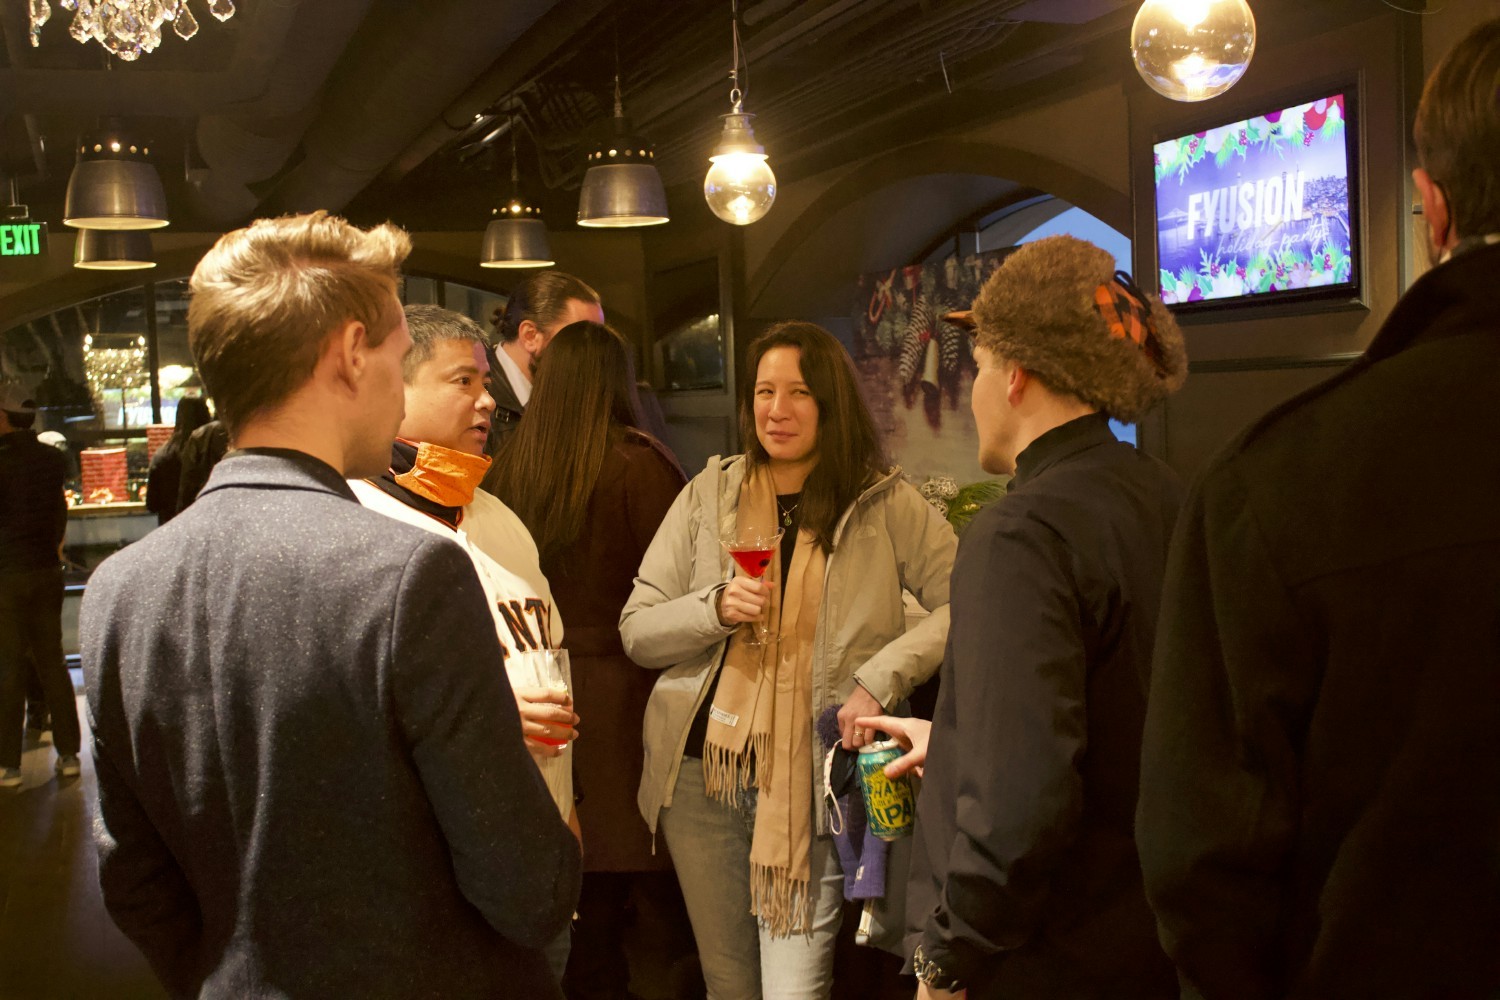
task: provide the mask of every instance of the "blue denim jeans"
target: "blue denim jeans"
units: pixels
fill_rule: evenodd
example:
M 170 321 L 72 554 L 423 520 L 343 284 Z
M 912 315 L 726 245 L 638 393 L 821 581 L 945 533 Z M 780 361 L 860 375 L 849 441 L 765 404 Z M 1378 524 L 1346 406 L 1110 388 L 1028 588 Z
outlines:
M 831 990 L 834 948 L 841 917 L 843 875 L 830 837 L 814 837 L 810 862 L 811 877 L 816 897 L 811 933 L 774 939 L 750 911 L 750 850 L 755 816 L 756 790 L 743 792 L 738 809 L 707 797 L 700 759 L 684 757 L 670 805 L 662 810 L 659 822 L 673 860 L 697 942 L 709 1000 L 826 1000 Z

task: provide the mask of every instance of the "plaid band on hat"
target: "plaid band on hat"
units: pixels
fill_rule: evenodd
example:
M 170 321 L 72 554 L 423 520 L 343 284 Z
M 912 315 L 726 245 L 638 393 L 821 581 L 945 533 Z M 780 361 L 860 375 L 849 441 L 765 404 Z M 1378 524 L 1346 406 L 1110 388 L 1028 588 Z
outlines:
M 1111 337 L 1115 339 L 1128 339 L 1140 347 L 1160 373 L 1162 369 L 1161 351 L 1157 343 L 1149 306 L 1145 297 L 1136 287 L 1129 274 L 1117 270 L 1113 280 L 1095 287 L 1094 306 L 1107 325 Z

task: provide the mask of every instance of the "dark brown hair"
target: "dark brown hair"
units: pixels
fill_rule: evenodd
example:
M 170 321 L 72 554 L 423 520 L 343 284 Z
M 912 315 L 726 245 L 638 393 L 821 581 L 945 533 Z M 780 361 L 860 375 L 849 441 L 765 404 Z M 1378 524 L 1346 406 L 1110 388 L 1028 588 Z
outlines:
M 1414 139 L 1421 165 L 1442 188 L 1446 195 L 1454 229 L 1461 238 L 1482 236 L 1500 230 L 1500 171 L 1496 164 L 1496 151 L 1500 149 L 1500 19 L 1493 19 L 1481 24 L 1449 51 L 1425 84 L 1414 123 Z
M 742 369 L 739 403 L 740 430 L 750 470 L 769 463 L 769 457 L 758 438 L 754 409 L 755 388 L 760 360 L 773 348 L 790 347 L 800 350 L 800 372 L 818 407 L 817 460 L 803 487 L 799 525 L 810 532 L 827 553 L 832 551 L 834 531 L 843 513 L 854 502 L 873 477 L 886 471 L 888 465 L 876 428 L 862 397 L 851 359 L 837 339 L 823 328 L 809 322 L 791 321 L 776 324 L 751 343 Z
M 344 323 L 361 321 L 368 331 L 368 344 L 378 346 L 399 325 L 400 308 L 395 296 L 401 265 L 411 250 L 408 234 L 387 223 L 365 231 L 323 211 L 260 221 L 222 236 L 198 264 L 192 276 L 188 324 L 189 344 L 208 394 L 213 398 L 218 418 L 232 438 L 248 419 L 283 402 L 311 377 L 328 335 Z
M 542 329 L 557 322 L 565 310 L 569 301 L 578 300 L 598 305 L 601 301 L 597 292 L 577 277 L 560 271 L 549 270 L 534 273 L 523 280 L 511 293 L 503 310 L 497 312 L 494 321 L 498 343 L 508 343 L 517 339 L 521 322 L 529 320 Z
M 524 523 L 537 544 L 544 568 L 580 536 L 607 452 L 624 433 L 636 433 L 641 421 L 630 349 L 621 336 L 605 325 L 580 320 L 558 331 L 539 361 L 531 395 L 520 423 L 485 477 L 483 487 L 506 502 Z

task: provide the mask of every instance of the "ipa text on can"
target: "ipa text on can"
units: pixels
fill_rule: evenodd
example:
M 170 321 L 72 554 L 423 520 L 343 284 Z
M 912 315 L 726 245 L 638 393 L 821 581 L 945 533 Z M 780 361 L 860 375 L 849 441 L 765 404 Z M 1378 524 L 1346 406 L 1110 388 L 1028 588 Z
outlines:
M 911 834 L 914 821 L 914 794 L 909 778 L 904 775 L 895 779 L 888 778 L 884 772 L 886 765 L 902 756 L 903 752 L 896 741 L 884 741 L 865 746 L 858 752 L 857 769 L 870 830 L 880 839 L 891 842 Z

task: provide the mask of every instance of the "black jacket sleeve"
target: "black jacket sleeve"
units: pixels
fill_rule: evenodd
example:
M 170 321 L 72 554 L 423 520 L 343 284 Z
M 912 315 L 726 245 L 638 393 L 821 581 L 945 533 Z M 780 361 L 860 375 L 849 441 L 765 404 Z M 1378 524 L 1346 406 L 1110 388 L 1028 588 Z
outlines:
M 956 831 L 945 871 L 932 872 L 941 895 L 921 934 L 924 954 L 960 980 L 972 980 L 991 955 L 1026 944 L 1048 895 L 1054 864 L 1073 837 L 1082 809 L 1082 782 L 1076 766 L 1086 741 L 1085 652 L 1070 553 L 1061 538 L 1044 525 L 1023 515 L 1003 517 L 986 538 L 965 539 L 966 552 L 954 574 L 951 662 L 958 724 L 928 765 L 949 768 L 956 779 Z
M 582 878 L 579 844 L 563 821 L 523 743 L 518 714 L 484 595 L 468 557 L 456 546 L 436 536 L 418 548 L 405 571 L 398 591 L 390 661 L 390 689 L 395 715 L 448 846 L 459 889 L 499 933 L 521 945 L 538 948 L 552 941 L 567 925 L 577 901 Z
M 1148 898 L 1157 917 L 1160 937 L 1186 986 L 1214 998 L 1268 998 L 1286 995 L 1279 970 L 1284 874 L 1296 832 L 1297 724 L 1316 688 L 1318 674 L 1304 622 L 1299 620 L 1245 492 L 1222 470 L 1199 483 L 1180 517 L 1171 548 L 1149 693 L 1137 814 L 1137 840 Z

